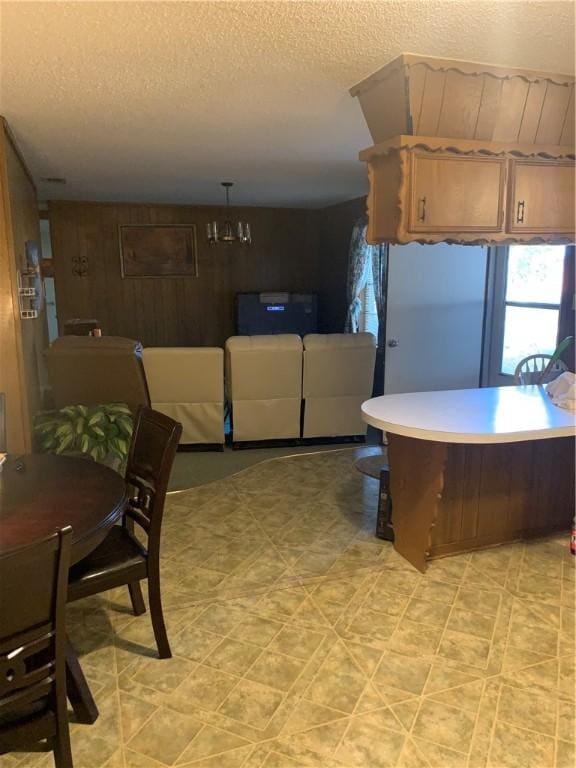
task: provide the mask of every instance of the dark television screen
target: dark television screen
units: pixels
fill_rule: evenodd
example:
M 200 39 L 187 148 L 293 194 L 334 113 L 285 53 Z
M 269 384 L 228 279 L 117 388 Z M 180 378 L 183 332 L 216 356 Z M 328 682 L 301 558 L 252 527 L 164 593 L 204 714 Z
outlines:
M 270 292 L 268 293 L 240 293 L 236 295 L 236 331 L 238 335 L 263 335 L 287 333 L 303 335 L 317 332 L 317 295 L 293 293 Z

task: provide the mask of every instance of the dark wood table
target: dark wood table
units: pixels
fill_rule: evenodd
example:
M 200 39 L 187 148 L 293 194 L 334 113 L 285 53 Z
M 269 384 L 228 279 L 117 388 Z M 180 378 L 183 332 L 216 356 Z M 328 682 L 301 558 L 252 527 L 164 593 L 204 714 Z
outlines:
M 73 530 L 72 539 L 71 564 L 80 560 L 93 550 L 104 538 L 107 532 L 121 516 L 126 497 L 126 487 L 122 477 L 107 467 L 88 460 L 50 455 L 33 454 L 6 460 L 0 472 L 0 555 L 14 548 L 28 544 L 51 534 L 56 529 L 71 524 Z M 98 716 L 98 711 L 73 648 L 69 642 L 67 648 L 67 682 L 68 696 L 80 722 L 93 723 Z

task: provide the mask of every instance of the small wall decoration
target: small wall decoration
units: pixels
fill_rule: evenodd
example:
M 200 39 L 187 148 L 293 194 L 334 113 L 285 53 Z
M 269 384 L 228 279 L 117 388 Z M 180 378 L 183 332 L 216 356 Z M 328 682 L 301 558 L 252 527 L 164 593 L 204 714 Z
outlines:
M 72 275 L 80 277 L 84 277 L 88 275 L 88 258 L 85 256 L 77 255 L 72 257 Z
M 179 276 L 198 277 L 196 230 L 195 225 L 129 225 L 120 227 L 120 243 L 121 273 L 123 278 L 166 277 L 175 277 Z

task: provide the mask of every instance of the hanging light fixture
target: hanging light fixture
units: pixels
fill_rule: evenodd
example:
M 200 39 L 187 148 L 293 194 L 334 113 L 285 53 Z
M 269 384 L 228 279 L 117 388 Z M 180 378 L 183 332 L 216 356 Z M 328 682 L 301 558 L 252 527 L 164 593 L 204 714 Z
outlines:
M 238 242 L 242 244 L 251 244 L 251 236 L 250 225 L 246 222 L 232 222 L 229 216 L 229 195 L 230 189 L 233 185 L 233 182 L 220 182 L 225 189 L 226 205 L 226 218 L 221 227 L 217 221 L 211 221 L 207 223 L 207 238 L 209 243 L 214 244 L 220 242 L 229 243 Z

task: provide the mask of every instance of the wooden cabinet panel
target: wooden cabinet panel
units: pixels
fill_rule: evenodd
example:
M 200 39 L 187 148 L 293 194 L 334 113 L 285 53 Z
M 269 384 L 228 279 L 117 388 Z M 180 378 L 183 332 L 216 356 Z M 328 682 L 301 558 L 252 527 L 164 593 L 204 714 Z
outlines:
M 571 233 L 575 232 L 574 209 L 575 202 L 574 187 L 574 165 L 570 163 L 522 160 L 511 161 L 510 187 L 507 231 L 529 233 Z
M 422 154 L 416 153 L 411 156 L 411 174 L 408 230 L 412 232 L 499 232 L 503 226 L 505 159 Z

